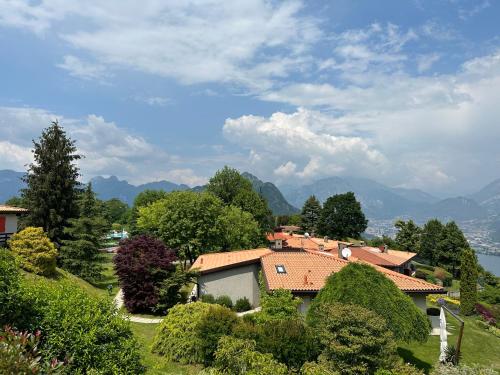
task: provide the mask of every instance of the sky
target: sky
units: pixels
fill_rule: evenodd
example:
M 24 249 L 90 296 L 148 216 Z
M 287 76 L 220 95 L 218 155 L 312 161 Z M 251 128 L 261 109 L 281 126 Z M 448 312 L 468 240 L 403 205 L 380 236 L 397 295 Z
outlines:
M 500 176 L 500 0 L 410 0 L 250 1 L 83 0 L 79 1 L 51 0 L 0 0 L 0 168 L 22 171 L 31 160 L 31 143 L 52 120 L 58 120 L 85 157 L 80 163 L 82 179 L 113 175 L 136 184 L 164 179 L 193 186 L 201 184 L 226 164 L 280 185 L 301 185 L 329 176 L 369 177 L 387 185 L 421 189 L 439 196 L 469 194 Z

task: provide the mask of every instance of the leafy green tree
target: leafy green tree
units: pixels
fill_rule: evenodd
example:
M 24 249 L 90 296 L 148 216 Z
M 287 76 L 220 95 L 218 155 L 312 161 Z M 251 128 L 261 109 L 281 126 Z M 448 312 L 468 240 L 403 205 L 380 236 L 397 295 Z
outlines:
M 322 210 L 321 204 L 317 198 L 313 195 L 306 200 L 303 206 L 301 213 L 301 222 L 303 230 L 311 233 L 313 232 L 317 232 Z
M 254 191 L 251 182 L 240 174 L 236 169 L 226 166 L 221 170 L 217 171 L 215 175 L 210 179 L 207 185 L 206 191 L 215 195 L 226 205 L 233 205 L 238 207 L 245 211 L 250 212 L 259 224 L 262 231 L 269 231 L 272 226 L 272 214 L 264 198 Z
M 14 196 L 5 201 L 5 205 L 7 205 L 17 207 L 27 208 L 26 206 L 26 202 L 24 201 L 22 197 Z
M 77 180 L 79 176 L 79 170 L 75 162 L 81 158 L 73 141 L 68 137 L 63 129 L 57 122 L 53 122 L 48 128 L 43 131 L 38 141 L 33 141 L 34 149 L 33 148 L 34 163 L 30 164 L 24 179 L 27 186 L 22 192 L 22 197 L 29 209 L 29 213 L 27 217 L 28 224 L 35 227 L 42 227 L 52 241 L 60 243 L 63 236 L 63 231 L 69 220 L 78 216 L 77 198 L 79 190 L 79 184 Z
M 148 205 L 166 197 L 168 193 L 162 190 L 153 190 L 147 189 L 138 194 L 134 199 L 134 203 L 131 209 L 128 222 L 129 226 L 129 231 L 131 235 L 144 234 L 137 227 L 137 220 L 139 216 L 139 209 L 142 207 L 147 207 Z
M 377 237 L 367 240 L 366 241 L 367 245 L 375 247 L 378 247 L 383 245 L 387 245 L 388 247 L 393 249 L 398 247 L 396 243 L 392 238 L 385 235 L 381 236 L 383 237 Z
M 393 333 L 396 339 L 406 341 L 416 341 L 423 342 L 427 340 L 430 329 L 429 322 L 424 314 L 415 304 L 410 297 L 404 294 L 390 279 L 370 265 L 351 262 L 340 271 L 331 275 L 312 303 L 307 315 L 308 321 L 314 324 L 318 316 L 316 312 L 323 304 L 341 303 L 358 305 L 373 311 L 385 319 L 388 327 Z
M 80 217 L 73 219 L 69 219 L 69 226 L 65 228 L 64 233 L 68 239 L 62 240 L 62 245 L 60 251 L 59 257 L 62 267 L 72 273 L 88 281 L 94 282 L 101 278 L 102 266 L 102 258 L 99 251 L 101 244 L 103 238 L 108 229 L 108 223 L 100 214 L 97 208 L 95 195 L 92 189 L 91 183 L 89 183 L 86 188 L 80 199 Z
M 443 225 L 440 221 L 436 219 L 432 219 L 427 222 L 422 229 L 419 254 L 422 258 L 428 259 L 431 265 L 436 265 L 438 261 L 438 255 L 437 244 L 442 240 L 443 230 Z
M 450 221 L 444 226 L 440 240 L 437 245 L 437 257 L 438 255 L 437 263 L 444 266 L 453 273 L 454 277 L 456 275 L 456 271 L 460 263 L 461 254 L 463 250 L 469 248 L 469 244 L 464 235 L 454 221 Z
M 420 242 L 420 238 L 422 230 L 411 219 L 406 222 L 402 220 L 397 220 L 394 225 L 398 230 L 395 238 L 395 242 L 398 249 L 407 251 L 418 252 Z
M 130 210 L 129 206 L 124 202 L 116 198 L 109 199 L 111 200 L 102 201 L 102 210 L 101 215 L 105 217 L 108 221 L 110 225 L 116 223 L 123 224 L 127 223 L 129 210 Z
M 470 249 L 467 249 L 462 252 L 460 267 L 460 309 L 462 314 L 466 315 L 470 315 L 474 313 L 478 298 L 477 289 L 478 272 L 477 265 L 477 259 L 474 250 Z
M 220 250 L 221 237 L 222 233 L 221 226 L 217 222 L 223 211 L 223 203 L 215 196 L 208 193 L 198 193 L 190 191 L 177 191 L 168 194 L 163 198 L 147 206 L 139 208 L 138 229 L 151 233 L 161 238 L 166 245 L 174 249 L 179 249 L 179 256 L 183 259 L 193 262 L 201 253 L 211 251 Z
M 285 320 L 291 319 L 299 317 L 298 306 L 301 304 L 302 300 L 296 297 L 294 297 L 290 290 L 282 289 L 278 289 L 268 293 L 261 293 L 260 304 L 261 302 L 261 311 L 255 315 L 257 322 L 263 322 Z
M 317 333 L 322 351 L 319 357 L 320 363 L 327 364 L 328 369 L 345 374 L 372 374 L 380 367 L 390 367 L 395 360 L 396 346 L 393 336 L 384 319 L 375 313 L 361 306 L 349 304 L 332 303 L 334 304 L 322 304 L 315 313 L 316 317 L 313 327 Z
M 319 230 L 321 234 L 334 238 L 340 239 L 349 237 L 354 238 L 359 238 L 361 234 L 367 227 L 368 221 L 365 217 L 360 204 L 356 199 L 353 192 L 346 192 L 348 193 L 335 195 L 328 198 L 324 204 L 319 224 Z
M 225 251 L 254 248 L 264 243 L 264 238 L 257 222 L 249 212 L 244 211 L 237 207 L 231 205 L 223 208 L 216 224 L 221 226 L 222 234 L 221 239 L 221 248 Z
M 57 250 L 55 246 L 43 231 L 42 228 L 28 227 L 23 230 L 13 235 L 8 242 L 9 247 L 20 263 L 22 268 L 29 272 L 45 276 L 50 276 L 54 274 L 56 270 L 56 264 Z

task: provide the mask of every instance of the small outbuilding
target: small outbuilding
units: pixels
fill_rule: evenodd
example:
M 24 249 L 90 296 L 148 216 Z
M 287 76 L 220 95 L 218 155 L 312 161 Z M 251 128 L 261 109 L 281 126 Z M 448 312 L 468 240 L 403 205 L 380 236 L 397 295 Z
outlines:
M 29 211 L 24 208 L 17 207 L 5 205 L 0 205 L 0 246 L 5 245 L 6 241 L 15 233 L 17 232 L 18 222 L 18 216 L 25 214 Z

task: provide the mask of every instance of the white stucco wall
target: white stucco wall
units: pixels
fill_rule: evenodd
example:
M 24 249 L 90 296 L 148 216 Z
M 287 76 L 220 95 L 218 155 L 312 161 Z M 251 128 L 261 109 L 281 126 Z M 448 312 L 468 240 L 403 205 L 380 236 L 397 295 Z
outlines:
M 228 295 L 234 303 L 240 298 L 246 297 L 254 307 L 259 306 L 260 300 L 260 293 L 258 283 L 258 276 L 259 268 L 258 264 L 251 264 L 201 275 L 198 279 L 199 291 L 199 295 L 207 294 L 211 294 L 215 297 L 223 295 Z
M 6 224 L 5 233 L 13 233 L 17 232 L 17 224 L 18 222 L 17 215 L 13 214 L 0 214 L 0 216 L 7 218 L 6 219 Z
M 421 310 L 425 312 L 427 308 L 426 298 L 427 294 L 414 293 L 413 292 L 410 296 L 414 302 Z

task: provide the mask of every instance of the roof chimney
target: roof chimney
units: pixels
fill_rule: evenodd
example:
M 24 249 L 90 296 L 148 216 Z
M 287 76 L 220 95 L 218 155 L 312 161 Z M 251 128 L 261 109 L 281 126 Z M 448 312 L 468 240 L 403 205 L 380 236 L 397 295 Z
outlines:
M 324 237 L 324 242 L 327 243 L 328 243 L 329 237 L 327 236 Z
M 388 245 L 384 245 L 384 250 L 383 251 L 384 253 L 388 253 Z
M 200 264 L 203 264 L 203 259 L 204 258 L 200 257 Z
M 319 244 L 319 251 L 324 251 L 325 249 L 325 248 L 324 244 Z
M 342 251 L 344 248 L 349 247 L 346 244 L 342 243 L 339 241 L 338 244 L 338 256 L 341 260 L 343 258 Z

